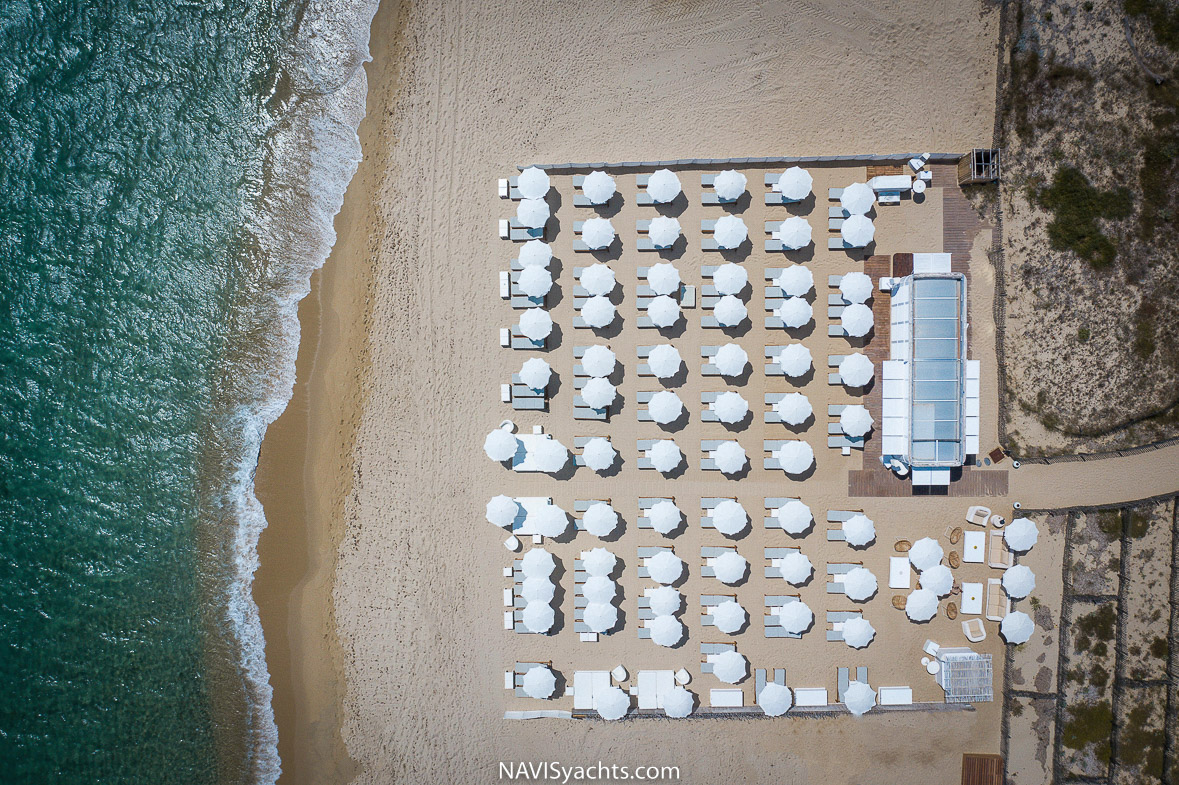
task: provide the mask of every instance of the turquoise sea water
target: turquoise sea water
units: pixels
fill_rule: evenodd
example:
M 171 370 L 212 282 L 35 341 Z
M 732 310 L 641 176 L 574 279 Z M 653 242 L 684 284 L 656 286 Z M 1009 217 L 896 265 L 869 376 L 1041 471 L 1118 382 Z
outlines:
M 252 473 L 262 434 L 290 396 L 297 331 L 293 308 L 333 240 L 330 224 L 358 156 L 355 128 L 363 107 L 367 30 L 373 9 L 367 2 L 336 9 L 299 0 L 85 0 L 54 2 L 0 2 L 0 684 L 0 782 L 147 783 L 270 782 L 279 770 L 261 634 L 249 589 L 263 516 L 253 496 Z

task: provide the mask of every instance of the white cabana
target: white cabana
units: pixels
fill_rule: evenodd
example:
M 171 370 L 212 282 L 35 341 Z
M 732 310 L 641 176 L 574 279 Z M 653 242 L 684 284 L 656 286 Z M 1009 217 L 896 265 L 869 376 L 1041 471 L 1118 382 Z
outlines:
M 851 337 L 863 337 L 872 329 L 874 322 L 873 312 L 865 304 L 853 304 L 844 309 L 840 318 L 842 327 Z
M 530 512 L 528 518 L 530 524 L 537 534 L 551 538 L 560 536 L 567 531 L 569 521 L 567 513 L 557 505 L 548 503 Z
M 532 548 L 526 552 L 521 560 L 521 569 L 525 578 L 538 577 L 548 578 L 555 569 L 556 563 L 551 553 L 541 548 Z
M 518 287 L 526 296 L 536 299 L 543 297 L 551 290 L 553 282 L 552 276 L 547 268 L 534 266 L 523 269 L 518 275 Z
M 649 575 L 652 580 L 665 585 L 672 585 L 683 577 L 685 563 L 671 551 L 663 550 L 648 559 L 647 566 Z
M 722 376 L 731 377 L 739 376 L 745 371 L 748 364 L 748 356 L 744 348 L 735 343 L 728 343 L 719 347 L 712 361 Z
M 521 266 L 526 268 L 532 266 L 547 267 L 553 256 L 551 246 L 539 239 L 534 239 L 526 242 L 522 245 L 519 254 L 519 261 Z
M 734 475 L 743 470 L 748 464 L 748 457 L 743 447 L 736 440 L 729 440 L 721 443 L 711 454 L 718 470 L 727 475 Z
M 747 416 L 749 409 L 749 404 L 740 394 L 732 391 L 726 391 L 719 394 L 714 402 L 710 403 L 710 408 L 714 411 L 721 422 L 730 424 L 739 423 Z
M 714 525 L 721 534 L 730 537 L 738 536 L 748 528 L 749 518 L 743 506 L 734 499 L 723 499 L 711 510 L 711 517 Z
M 810 528 L 813 522 L 813 514 L 808 505 L 796 499 L 791 499 L 774 511 L 774 515 L 780 527 L 789 534 L 802 534 Z
M 848 246 L 855 248 L 865 247 L 874 240 L 874 223 L 864 215 L 853 215 L 846 219 L 840 229 L 841 237 Z
M 616 556 L 610 551 L 602 547 L 596 547 L 584 555 L 583 565 L 588 575 L 593 576 L 608 577 L 615 569 L 617 562 Z
M 535 166 L 531 166 L 523 170 L 517 178 L 517 187 L 523 199 L 543 199 L 550 189 L 550 180 L 546 171 Z
M 788 602 L 778 610 L 778 622 L 788 633 L 801 634 L 811 626 L 814 620 L 814 614 L 806 603 L 801 601 Z
M 746 191 L 747 179 L 744 174 L 735 170 L 724 170 L 717 175 L 714 180 L 714 188 L 718 196 L 723 200 L 732 201 L 737 199 Z
M 788 474 L 802 474 L 814 465 L 814 455 L 813 450 L 807 442 L 799 440 L 789 440 L 776 449 L 773 454 L 783 471 Z
M 840 203 L 842 208 L 852 215 L 862 215 L 870 211 L 875 201 L 875 192 L 865 183 L 855 183 L 843 189 L 840 199 Z
M 842 523 L 842 529 L 847 543 L 854 547 L 863 547 L 876 539 L 876 533 L 873 520 L 862 513 L 856 513 Z
M 717 220 L 714 229 L 714 238 L 721 249 L 736 249 L 748 238 L 748 230 L 746 225 L 740 217 L 733 215 L 725 215 Z
M 520 594 L 527 603 L 536 602 L 551 603 L 555 595 L 555 586 L 550 577 L 527 577 L 521 584 Z
M 659 328 L 669 328 L 675 325 L 680 319 L 680 306 L 674 299 L 666 295 L 661 295 L 652 299 L 647 308 L 647 315 L 655 326 Z
M 780 559 L 778 563 L 778 568 L 783 579 L 795 586 L 804 584 L 813 574 L 813 564 L 807 556 L 799 551 L 791 551 Z
M 791 297 L 803 297 L 813 289 L 814 279 L 812 271 L 807 266 L 796 264 L 784 269 L 774 280 L 774 284 L 782 289 L 784 295 Z
M 793 165 L 784 172 L 773 186 L 773 190 L 781 194 L 787 199 L 793 201 L 801 201 L 811 194 L 813 179 L 808 171 Z
M 612 446 L 608 438 L 602 437 L 594 437 L 587 442 L 582 450 L 582 458 L 586 466 L 596 472 L 603 472 L 609 470 L 615 463 L 618 453 Z
M 671 248 L 681 235 L 682 231 L 679 221 L 675 218 L 661 215 L 652 219 L 648 231 L 648 236 L 656 248 Z
M 1030 550 L 1036 543 L 1038 539 L 1038 528 L 1032 520 L 1026 517 L 1020 517 L 1011 522 L 1003 531 L 1003 537 L 1010 550 L 1024 552 Z
M 862 303 L 872 296 L 873 287 L 871 278 L 863 272 L 853 271 L 843 275 L 839 287 L 844 299 L 852 303 Z
M 614 178 L 603 171 L 595 170 L 586 176 L 582 183 L 582 192 L 593 205 L 604 205 L 616 194 L 616 184 Z
M 555 473 L 561 471 L 568 462 L 569 454 L 565 446 L 553 438 L 547 438 L 537 444 L 529 453 L 532 457 L 538 470 L 544 473 Z
M 749 568 L 749 562 L 736 551 L 726 551 L 714 559 L 713 564 L 714 575 L 720 581 L 728 585 L 737 584 L 745 578 Z
M 951 593 L 953 586 L 953 574 L 947 565 L 936 564 L 921 572 L 919 576 L 919 584 L 921 588 L 932 592 L 939 597 L 943 597 Z
M 680 466 L 683 460 L 683 454 L 673 440 L 665 439 L 656 441 L 646 455 L 651 462 L 654 469 L 665 474 L 672 472 Z
M 649 267 L 647 274 L 648 284 L 657 295 L 671 295 L 679 291 L 682 282 L 680 274 L 675 265 L 667 262 L 661 262 Z
M 736 684 L 748 676 L 748 660 L 738 652 L 730 650 L 717 654 L 712 662 L 714 675 L 723 682 L 730 684 Z
M 876 704 L 877 693 L 867 684 L 859 681 L 852 681 L 845 692 L 844 697 L 844 703 L 849 712 L 854 716 L 861 716 L 873 708 Z
M 533 633 L 547 633 L 552 627 L 555 621 L 555 613 L 553 607 L 546 602 L 533 601 L 526 604 L 522 612 L 522 621 L 526 629 Z
M 716 606 L 712 610 L 714 625 L 724 634 L 734 634 L 744 627 L 748 621 L 748 614 L 742 606 L 735 601 L 729 600 Z
M 725 295 L 720 298 L 713 310 L 714 316 L 722 327 L 735 327 L 740 325 L 748 316 L 747 308 L 743 301 L 733 295 Z
M 674 201 L 683 189 L 677 175 L 669 169 L 664 168 L 655 171 L 649 178 L 646 189 L 653 202 L 659 204 L 665 204 Z
M 608 502 L 594 502 L 582 515 L 582 523 L 586 531 L 596 537 L 608 537 L 616 531 L 620 522 L 619 516 Z
M 658 424 L 668 424 L 677 420 L 683 413 L 684 409 L 683 402 L 676 393 L 668 390 L 660 390 L 653 395 L 648 405 L 652 419 Z
M 652 612 L 657 616 L 667 616 L 679 614 L 683 603 L 683 598 L 679 591 L 673 587 L 664 585 L 651 590 L 647 594 Z
M 594 409 L 601 410 L 607 408 L 616 398 L 616 387 L 605 378 L 591 378 L 585 384 L 581 391 L 581 396 L 587 406 Z
M 677 618 L 671 615 L 656 615 L 656 617 L 648 622 L 648 627 L 651 633 L 651 640 L 657 645 L 665 647 L 673 647 L 678 645 L 683 639 L 686 633 L 685 625 Z
M 611 686 L 596 696 L 596 710 L 601 718 L 610 721 L 621 719 L 627 714 L 631 707 L 631 696 L 626 692 L 615 686 Z
M 662 344 L 654 347 L 648 356 L 647 361 L 651 371 L 657 378 L 664 379 L 669 378 L 678 373 L 682 365 L 682 358 L 675 346 L 668 344 Z
M 552 373 L 550 365 L 543 359 L 534 357 L 525 361 L 522 366 L 519 375 L 521 382 L 531 389 L 536 390 L 544 390 L 550 381 Z
M 604 602 L 589 602 L 584 610 L 584 621 L 591 631 L 599 634 L 608 632 L 618 624 L 618 608 L 612 604 Z
M 780 241 L 786 250 L 799 250 L 811 244 L 812 240 L 812 227 L 806 219 L 799 216 L 793 216 L 784 220 L 779 229 L 772 232 L 772 237 Z
M 674 502 L 665 499 L 657 502 L 648 510 L 647 516 L 653 528 L 661 534 L 666 535 L 678 528 L 682 522 L 682 513 Z
M 590 249 L 601 250 L 609 247 L 615 239 L 615 232 L 610 219 L 596 217 L 586 220 L 582 226 L 582 240 Z
M 685 718 L 691 715 L 695 707 L 695 695 L 684 687 L 677 685 L 664 699 L 664 712 L 668 718 Z M 654 640 L 654 631 L 651 636 Z
M 518 516 L 520 511 L 519 505 L 514 498 L 501 494 L 492 498 L 486 505 L 486 517 L 489 522 L 500 527 L 506 527 L 512 524 Z
M 862 387 L 871 382 L 874 376 L 874 366 L 870 359 L 860 351 L 844 356 L 838 367 L 840 376 L 844 384 L 849 387 Z
M 865 647 L 873 640 L 876 632 L 873 626 L 865 619 L 861 617 L 854 617 L 843 622 L 843 640 L 849 646 L 857 649 Z
M 484 446 L 485 453 L 490 459 L 500 462 L 507 461 L 515 456 L 519 448 L 519 442 L 516 436 L 508 430 L 503 428 L 497 428 L 489 433 L 485 439 Z
M 550 699 L 555 691 L 556 679 L 555 675 L 549 667 L 542 665 L 537 665 L 527 670 L 522 679 L 522 687 L 526 695 L 535 699 Z
M 809 349 L 801 343 L 795 343 L 787 346 L 778 353 L 778 364 L 782 369 L 784 374 L 792 378 L 798 378 L 809 372 L 813 366 L 813 357 Z
M 713 284 L 720 295 L 739 295 L 748 283 L 748 274 L 744 267 L 731 262 L 727 262 L 716 269 L 713 275 Z
M 908 552 L 909 559 L 913 567 L 919 571 L 925 571 L 940 563 L 944 555 L 944 551 L 940 544 L 933 538 L 926 537 L 917 540 Z
M 580 283 L 590 296 L 608 295 L 613 291 L 616 285 L 616 277 L 614 271 L 606 264 L 598 262 L 583 269 L 580 276 Z
M 616 362 L 616 355 L 610 348 L 604 345 L 593 345 L 586 348 L 581 361 L 582 368 L 586 374 L 592 377 L 607 377 L 615 370 Z
M 802 297 L 787 297 L 775 310 L 775 314 L 787 328 L 795 329 L 802 327 L 811 321 L 813 314 L 813 309 L 810 303 Z
M 865 437 L 872 429 L 874 422 L 872 416 L 864 406 L 859 404 L 845 406 L 840 416 L 840 426 L 843 433 L 850 437 L 857 438 Z
M 874 574 L 865 567 L 857 566 L 848 571 L 843 577 L 843 582 L 845 593 L 849 599 L 858 602 L 866 601 L 876 593 L 878 588 L 878 583 Z
M 596 329 L 600 329 L 610 325 L 615 319 L 617 313 L 614 305 L 606 296 L 594 296 L 587 299 L 581 309 L 581 315 L 587 325 Z
M 551 214 L 548 203 L 541 199 L 524 199 L 517 205 L 517 220 L 526 227 L 539 229 L 544 227 Z
M 1018 599 L 1028 596 L 1035 587 L 1035 576 L 1032 570 L 1024 564 L 1017 564 L 1005 570 L 1002 579 L 1002 585 L 1008 596 Z
M 520 318 L 520 330 L 524 336 L 533 341 L 543 341 L 552 333 L 553 321 L 548 311 L 538 308 L 529 308 L 523 312 Z
M 807 421 L 813 415 L 813 408 L 808 398 L 804 394 L 796 392 L 786 393 L 785 395 L 773 404 L 774 411 L 786 424 L 798 426 Z
M 1005 616 L 1000 625 L 1000 633 L 1006 642 L 1012 644 L 1021 644 L 1029 640 L 1034 629 L 1034 623 L 1029 615 L 1021 611 L 1012 611 Z
M 938 607 L 938 596 L 928 589 L 921 588 L 910 593 L 907 598 L 905 610 L 908 617 L 915 622 L 924 622 L 930 620 L 936 615 Z

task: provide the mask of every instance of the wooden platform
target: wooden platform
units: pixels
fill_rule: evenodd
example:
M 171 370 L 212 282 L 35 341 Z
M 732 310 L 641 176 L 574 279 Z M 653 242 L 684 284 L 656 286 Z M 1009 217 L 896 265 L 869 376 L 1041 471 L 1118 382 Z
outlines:
M 907 174 L 912 174 L 908 170 L 907 166 L 903 164 L 871 164 L 866 166 L 866 176 L 869 180 L 874 177 L 879 176 L 891 176 Z
M 963 754 L 961 780 L 962 785 L 1003 785 L 1003 757 L 995 754 Z

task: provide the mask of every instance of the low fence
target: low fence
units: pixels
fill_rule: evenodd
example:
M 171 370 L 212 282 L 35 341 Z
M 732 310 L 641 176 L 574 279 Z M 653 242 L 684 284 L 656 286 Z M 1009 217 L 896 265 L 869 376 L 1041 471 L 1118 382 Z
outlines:
M 904 164 L 916 153 L 897 153 L 893 154 L 872 154 L 825 156 L 779 157 L 746 157 L 677 159 L 650 161 L 544 163 L 538 163 L 518 166 L 519 171 L 532 166 L 554 173 L 600 169 L 650 169 L 680 167 L 702 167 L 735 165 L 764 166 L 811 164 Z M 940 164 L 955 164 L 964 153 L 930 153 L 929 163 Z
M 1017 458 L 1023 464 L 1046 464 L 1097 461 L 1112 458 L 1126 457 L 1140 455 L 1168 448 L 1179 444 L 1179 437 L 1136 447 L 1099 453 L 1075 454 L 1041 457 Z

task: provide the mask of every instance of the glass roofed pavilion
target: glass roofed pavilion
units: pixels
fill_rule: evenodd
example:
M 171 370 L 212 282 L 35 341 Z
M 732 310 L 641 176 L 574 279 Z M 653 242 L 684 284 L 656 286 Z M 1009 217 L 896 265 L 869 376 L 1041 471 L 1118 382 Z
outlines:
M 914 254 L 914 274 L 891 282 L 890 360 L 883 363 L 882 452 L 913 468 L 914 484 L 941 485 L 949 483 L 949 469 L 963 464 L 968 455 L 978 454 L 979 428 L 979 362 L 967 359 L 966 276 L 950 271 L 949 254 Z

